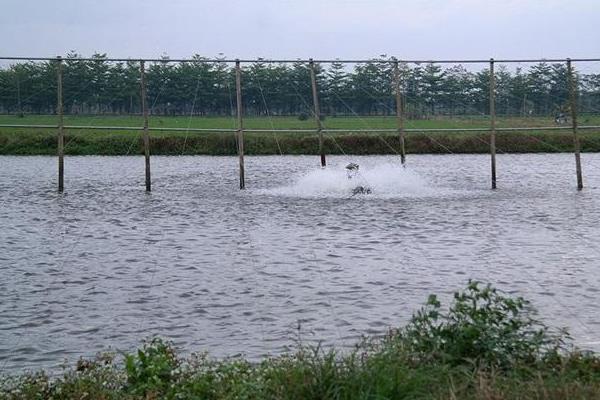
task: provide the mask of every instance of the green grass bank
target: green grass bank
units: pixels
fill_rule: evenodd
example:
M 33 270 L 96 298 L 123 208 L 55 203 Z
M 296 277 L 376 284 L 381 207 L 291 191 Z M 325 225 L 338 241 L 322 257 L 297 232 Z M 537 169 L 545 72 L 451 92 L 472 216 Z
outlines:
M 236 155 L 236 142 L 234 133 L 169 131 L 151 131 L 151 153 L 157 155 Z M 120 155 L 139 154 L 143 152 L 140 130 L 99 130 L 67 129 L 65 135 L 65 152 L 69 155 Z M 489 153 L 489 134 L 468 132 L 408 132 L 406 136 L 406 151 L 413 154 L 482 153 Z M 570 130 L 555 131 L 522 131 L 497 133 L 497 148 L 499 153 L 562 152 L 573 152 L 573 136 Z M 246 132 L 245 137 L 245 152 L 250 155 L 289 154 L 318 154 L 318 138 L 316 132 L 264 133 Z M 399 139 L 396 133 L 355 133 L 344 131 L 325 134 L 325 150 L 327 154 L 396 154 L 399 150 Z M 56 128 L 0 128 L 0 155 L 55 155 L 57 145 Z M 149 123 L 151 127 L 186 129 L 191 128 L 218 129 L 232 129 L 236 125 L 234 119 L 223 117 L 166 117 L 152 116 Z M 393 129 L 397 126 L 395 117 L 329 117 L 323 122 L 327 129 Z M 429 120 L 408 120 L 405 127 L 413 129 L 463 128 L 486 128 L 490 124 L 484 116 L 463 118 L 441 118 Z M 65 116 L 65 124 L 76 126 L 109 126 L 138 127 L 143 124 L 139 116 Z M 254 117 L 245 119 L 245 127 L 249 129 L 315 129 L 314 120 L 302 121 L 295 117 Z M 57 116 L 27 115 L 22 118 L 16 116 L 0 115 L 0 124 L 22 124 L 55 125 Z M 498 127 L 522 127 L 553 126 L 551 118 L 511 118 L 498 118 Z M 583 152 L 600 152 L 600 130 L 579 130 Z M 586 116 L 581 119 L 581 125 L 600 125 L 600 116 Z
M 340 351 L 299 345 L 296 352 L 252 363 L 240 357 L 216 361 L 204 353 L 183 357 L 167 342 L 155 338 L 148 341 L 136 352 L 117 355 L 100 353 L 95 359 L 82 359 L 59 377 L 50 378 L 43 372 L 0 378 L 0 399 L 292 399 L 475 399 L 490 400 L 513 399 L 598 399 L 600 395 L 600 358 L 596 354 L 579 351 L 571 345 L 566 331 L 553 331 L 535 318 L 532 308 L 525 300 L 508 296 L 488 285 L 470 281 L 467 288 L 455 294 L 450 306 L 443 306 L 436 296 L 430 296 L 426 304 L 405 327 L 392 330 L 383 338 L 365 338 L 351 351 Z

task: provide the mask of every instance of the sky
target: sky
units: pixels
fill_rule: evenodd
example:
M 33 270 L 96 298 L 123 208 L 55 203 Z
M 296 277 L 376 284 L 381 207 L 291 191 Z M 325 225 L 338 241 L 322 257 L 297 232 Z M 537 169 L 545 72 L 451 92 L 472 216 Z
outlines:
M 0 56 L 29 56 L 50 57 L 75 51 L 85 56 L 98 52 L 114 57 L 149 58 L 167 55 L 173 58 L 186 58 L 196 54 L 208 57 L 223 55 L 232 58 L 370 58 L 385 54 L 403 59 L 560 58 L 600 58 L 600 30 L 598 24 L 600 13 L 600 0 L 280 0 L 18 0 L 0 0 L 2 12 L 0 16 Z

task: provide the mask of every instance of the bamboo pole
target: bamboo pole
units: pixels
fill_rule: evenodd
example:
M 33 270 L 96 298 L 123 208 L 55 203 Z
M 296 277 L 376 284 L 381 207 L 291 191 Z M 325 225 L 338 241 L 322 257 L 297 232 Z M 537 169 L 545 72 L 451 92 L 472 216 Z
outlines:
M 151 191 L 151 182 L 150 159 L 150 145 L 149 141 L 148 118 L 148 113 L 146 93 L 145 70 L 145 62 L 142 60 L 140 63 L 140 75 L 141 99 L 141 103 L 143 118 L 143 140 L 145 160 L 145 181 L 146 191 L 149 192 Z
M 323 128 L 321 120 L 318 94 L 315 69 L 313 60 L 310 59 L 309 63 L 311 78 L 312 93 L 313 97 L 314 114 L 317 125 L 317 129 L 319 144 L 319 151 L 321 163 L 322 168 L 326 166 L 326 161 L 324 149 Z
M 58 192 L 64 192 L 64 138 L 63 93 L 63 66 L 62 59 L 59 55 L 57 58 L 57 105 L 58 127 L 58 142 L 57 146 L 58 162 Z
M 236 60 L 235 66 L 236 86 L 237 121 L 237 140 L 239 160 L 239 179 L 240 189 L 245 189 L 245 179 L 244 156 L 244 139 L 242 98 L 241 85 L 241 68 L 240 61 Z
M 575 156 L 576 164 L 577 186 L 578 191 L 583 189 L 583 183 L 580 151 L 581 147 L 578 135 L 577 112 L 577 91 L 576 82 L 572 66 L 571 59 L 567 59 L 568 86 L 569 88 L 569 99 L 572 123 Z
M 400 144 L 400 149 L 401 163 L 404 167 L 406 161 L 405 142 L 404 120 L 402 98 L 401 88 L 400 81 L 400 73 L 399 68 L 398 61 L 394 61 L 394 81 L 395 85 L 396 105 L 396 112 L 398 128 L 398 132 Z
M 496 87 L 494 67 L 494 61 L 493 57 L 490 61 L 490 71 L 489 94 L 489 102 L 490 124 L 490 143 L 491 165 L 491 169 L 492 189 L 496 189 L 497 185 L 496 172 L 496 121 L 495 96 Z

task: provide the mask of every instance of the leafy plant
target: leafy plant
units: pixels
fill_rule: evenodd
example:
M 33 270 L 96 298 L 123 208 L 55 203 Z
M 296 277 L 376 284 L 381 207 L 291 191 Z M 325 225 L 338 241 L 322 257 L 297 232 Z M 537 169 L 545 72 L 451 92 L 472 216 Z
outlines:
M 173 381 L 174 372 L 180 363 L 171 344 L 159 338 L 154 338 L 144 344 L 142 348 L 138 350 L 136 354 L 125 354 L 125 369 L 127 377 L 127 389 L 134 394 L 148 396 L 148 394 L 164 393 Z
M 431 360 L 448 362 L 452 364 L 473 363 L 505 368 L 520 364 L 530 365 L 545 358 L 555 356 L 561 351 L 566 349 L 566 341 L 568 334 L 564 331 L 553 335 L 547 326 L 532 317 L 533 311 L 526 300 L 520 297 L 514 298 L 506 296 L 490 285 L 481 286 L 479 282 L 470 281 L 465 291 L 454 293 L 454 302 L 445 313 L 436 295 L 430 295 L 425 307 L 416 313 L 407 327 L 401 332 L 400 336 L 409 349 L 420 358 Z

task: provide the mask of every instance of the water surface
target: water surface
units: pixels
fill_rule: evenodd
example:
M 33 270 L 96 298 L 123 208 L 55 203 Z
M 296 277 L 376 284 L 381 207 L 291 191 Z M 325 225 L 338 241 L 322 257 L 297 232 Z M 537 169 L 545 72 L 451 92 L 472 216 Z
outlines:
M 207 350 L 216 357 L 244 354 L 252 358 L 283 352 L 297 340 L 349 346 L 362 335 L 384 333 L 389 327 L 402 325 L 431 292 L 447 296 L 465 285 L 469 278 L 488 281 L 505 290 L 531 299 L 552 326 L 569 326 L 579 344 L 593 349 L 600 340 L 599 290 L 600 244 L 600 155 L 583 154 L 585 191 L 576 191 L 573 155 L 498 155 L 499 190 L 490 191 L 488 155 L 409 156 L 409 168 L 401 168 L 396 157 L 329 157 L 327 170 L 320 170 L 317 157 L 246 157 L 248 191 L 238 191 L 237 159 L 233 157 L 152 157 L 153 194 L 144 193 L 143 157 L 67 157 L 64 195 L 56 193 L 56 159 L 52 157 L 0 157 L 0 369 L 10 371 L 46 367 L 108 349 L 130 350 L 151 334 L 169 337 L 186 352 Z M 342 167 L 350 160 L 361 164 L 362 178 L 349 182 Z M 351 197 L 350 189 L 357 182 L 372 187 L 373 195 Z

